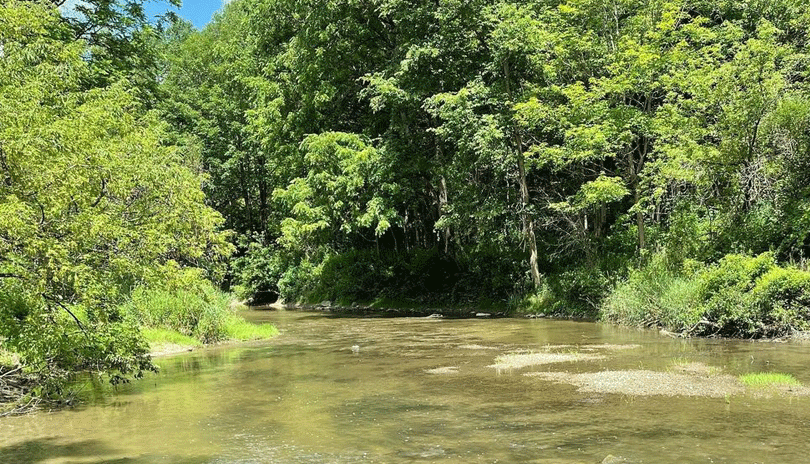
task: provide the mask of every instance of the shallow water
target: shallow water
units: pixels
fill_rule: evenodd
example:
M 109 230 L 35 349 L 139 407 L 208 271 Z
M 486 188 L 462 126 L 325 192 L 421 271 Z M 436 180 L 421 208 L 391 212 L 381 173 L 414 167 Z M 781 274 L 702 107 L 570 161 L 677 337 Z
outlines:
M 274 340 L 242 346 L 220 347 L 158 360 L 162 373 L 119 389 L 117 394 L 88 394 L 88 404 L 71 410 L 0 419 L 0 463 L 428 463 L 600 463 L 608 454 L 639 463 L 756 463 L 805 463 L 810 461 L 810 397 L 740 394 L 723 398 L 652 396 L 579 392 L 577 387 L 523 374 L 535 372 L 593 372 L 605 370 L 671 370 L 674 362 L 700 362 L 732 375 L 758 371 L 786 372 L 810 386 L 810 348 L 809 344 L 710 340 L 676 340 L 653 333 L 584 322 L 510 319 L 489 320 L 337 318 L 318 313 L 283 311 L 247 312 L 248 319 L 274 322 L 283 333 Z M 543 352 L 553 348 L 558 353 L 599 353 L 576 360 L 506 369 L 492 367 L 499 356 L 516 352 Z M 639 346 L 611 350 L 613 344 Z

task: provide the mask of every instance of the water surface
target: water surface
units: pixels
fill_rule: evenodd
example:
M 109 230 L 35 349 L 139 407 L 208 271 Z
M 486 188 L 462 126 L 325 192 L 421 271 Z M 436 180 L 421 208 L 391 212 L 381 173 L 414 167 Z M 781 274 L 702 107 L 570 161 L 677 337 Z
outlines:
M 810 397 L 741 394 L 724 398 L 651 396 L 579 392 L 577 387 L 523 374 L 535 372 L 588 372 L 637 369 L 667 371 L 677 362 L 700 362 L 733 375 L 758 371 L 786 372 L 810 386 L 810 345 L 798 343 L 671 339 L 655 333 L 584 322 L 515 319 L 471 320 L 408 318 L 338 318 L 319 313 L 284 311 L 247 312 L 249 319 L 274 322 L 282 332 L 276 339 L 247 345 L 218 347 L 158 360 L 162 372 L 119 389 L 116 394 L 88 395 L 88 404 L 71 410 L 0 419 L 0 463 L 356 463 L 600 463 L 608 454 L 641 463 L 679 462 L 684 463 L 807 463 L 810 455 Z M 559 344 L 558 352 L 577 353 L 595 345 L 639 345 L 633 349 L 597 351 L 602 357 L 504 370 L 491 367 L 499 355 L 517 352 L 541 352 Z

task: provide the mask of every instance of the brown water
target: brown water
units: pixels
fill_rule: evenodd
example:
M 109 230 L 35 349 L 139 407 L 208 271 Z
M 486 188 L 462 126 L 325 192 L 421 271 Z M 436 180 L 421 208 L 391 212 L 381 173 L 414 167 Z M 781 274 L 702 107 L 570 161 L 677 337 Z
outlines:
M 576 387 L 522 374 L 549 371 L 587 372 L 636 369 L 668 371 L 676 360 L 700 362 L 731 374 L 759 371 L 786 372 L 810 386 L 810 344 L 670 339 L 651 332 L 630 330 L 592 323 L 510 319 L 488 320 L 333 318 L 320 313 L 269 311 L 248 313 L 250 319 L 274 322 L 283 332 L 274 340 L 246 346 L 222 347 L 159 360 L 162 372 L 120 389 L 117 394 L 96 395 L 87 405 L 71 410 L 0 419 L 0 463 L 497 463 L 600 463 L 608 454 L 641 463 L 810 463 L 810 397 L 741 394 L 723 398 L 648 396 L 579 392 Z M 573 345 L 561 352 L 574 353 L 595 344 L 636 344 L 637 348 L 598 351 L 602 356 L 575 361 L 504 370 L 491 367 L 498 355 L 521 350 L 539 352 L 558 344 Z

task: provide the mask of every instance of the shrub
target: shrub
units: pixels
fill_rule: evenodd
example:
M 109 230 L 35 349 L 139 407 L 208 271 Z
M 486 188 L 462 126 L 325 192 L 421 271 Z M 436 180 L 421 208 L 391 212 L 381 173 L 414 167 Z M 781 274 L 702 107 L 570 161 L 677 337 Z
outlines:
M 779 336 L 787 334 L 794 330 L 810 329 L 810 273 L 799 269 L 778 266 L 772 253 L 764 253 L 758 256 L 728 255 L 715 264 L 706 266 L 687 261 L 680 271 L 675 271 L 663 264 L 660 255 L 655 255 L 647 265 L 631 273 L 627 280 L 616 287 L 606 300 L 601 313 L 605 320 L 634 325 L 657 326 L 693 335 L 720 335 L 746 337 Z
M 755 286 L 751 292 L 751 298 L 759 313 L 763 315 L 764 322 L 770 331 L 778 334 L 796 330 L 807 330 L 810 326 L 810 272 L 789 268 L 775 267 L 757 279 Z
M 764 253 L 755 257 L 728 255 L 700 275 L 702 284 L 700 298 L 706 319 L 715 325 L 715 333 L 727 335 L 752 337 L 785 335 L 796 329 L 806 329 L 810 320 L 810 273 L 799 269 L 778 266 L 772 253 Z
M 580 315 L 595 312 L 610 289 L 610 284 L 606 275 L 597 268 L 586 267 L 582 266 L 547 277 L 548 287 L 554 301 L 552 308 L 553 312 L 576 315 Z
M 114 384 L 125 380 L 126 376 L 140 377 L 144 372 L 154 369 L 148 357 L 148 347 L 141 336 L 134 320 L 109 308 L 103 314 L 109 317 L 101 318 L 98 310 L 91 314 L 83 306 L 55 301 L 50 307 L 43 299 L 38 299 L 16 283 L 2 282 L 0 286 L 0 352 L 21 364 L 26 374 L 31 376 L 33 389 L 31 394 L 39 398 L 61 398 L 67 383 L 77 371 L 93 374 L 106 374 Z

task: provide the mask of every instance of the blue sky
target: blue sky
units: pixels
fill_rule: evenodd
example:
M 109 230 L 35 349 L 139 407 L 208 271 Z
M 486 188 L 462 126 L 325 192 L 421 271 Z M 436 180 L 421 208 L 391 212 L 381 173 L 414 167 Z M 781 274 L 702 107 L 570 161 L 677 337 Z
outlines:
M 147 16 L 152 17 L 170 10 L 174 11 L 182 18 L 191 21 L 197 29 L 201 29 L 210 21 L 213 14 L 223 6 L 229 0 L 182 0 L 182 8 L 178 9 L 170 5 L 167 1 L 152 0 L 145 2 L 144 6 Z
M 197 29 L 202 29 L 211 19 L 213 14 L 222 8 L 224 4 L 232 0 L 182 0 L 182 8 L 178 9 L 165 0 L 144 0 L 144 9 L 147 17 L 152 18 L 157 15 L 162 14 L 169 10 L 175 11 L 181 17 L 192 22 Z M 68 0 L 59 8 L 64 12 L 70 12 L 80 0 Z

